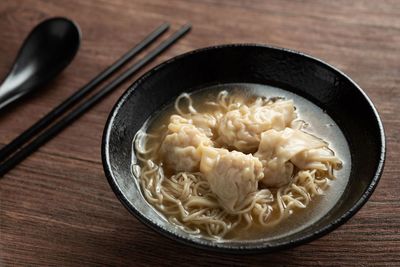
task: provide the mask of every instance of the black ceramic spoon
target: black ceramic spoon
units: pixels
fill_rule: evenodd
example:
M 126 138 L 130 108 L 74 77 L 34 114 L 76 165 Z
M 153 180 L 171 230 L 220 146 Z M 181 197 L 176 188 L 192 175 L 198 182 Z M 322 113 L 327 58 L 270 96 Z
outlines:
M 71 61 L 75 55 L 79 47 L 80 41 L 80 31 L 77 25 L 69 19 L 63 18 L 52 18 L 44 21 L 35 27 L 26 39 L 20 50 L 13 66 L 10 72 L 0 87 L 0 111 L 7 105 L 34 90 L 39 88 L 52 79 L 64 69 Z

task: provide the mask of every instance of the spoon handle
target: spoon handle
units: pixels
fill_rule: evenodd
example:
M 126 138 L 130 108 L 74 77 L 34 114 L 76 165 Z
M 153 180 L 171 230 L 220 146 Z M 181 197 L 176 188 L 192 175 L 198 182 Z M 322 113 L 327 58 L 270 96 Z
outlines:
M 29 92 L 28 88 L 25 88 L 22 81 L 26 79 L 22 76 L 31 75 L 28 73 L 19 73 L 21 74 L 17 75 L 21 77 L 16 77 L 11 73 L 0 86 L 0 111 L 9 104 L 13 102 L 24 95 L 28 92 Z

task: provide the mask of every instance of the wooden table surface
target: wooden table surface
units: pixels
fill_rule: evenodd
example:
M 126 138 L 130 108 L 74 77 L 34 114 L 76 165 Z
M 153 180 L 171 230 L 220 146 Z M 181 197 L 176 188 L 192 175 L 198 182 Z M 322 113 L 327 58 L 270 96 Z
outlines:
M 100 154 L 100 147 L 103 128 L 110 110 L 118 98 L 139 75 L 130 80 L 90 111 L 10 172 L 0 182 L 0 266 L 52 265 L 61 266 L 115 266 L 204 265 L 283 265 L 287 266 L 320 265 L 400 265 L 400 117 L 395 110 L 400 107 L 400 1 L 348 1 L 344 0 L 330 1 L 227 1 L 210 0 L 170 1 L 158 0 L 44 1 L 0 0 L 0 77 L 4 77 L 11 66 L 20 45 L 32 27 L 46 18 L 54 16 L 66 16 L 76 21 L 81 27 L 83 38 L 80 50 L 70 66 L 53 82 L 24 101 L 0 114 L 0 147 L 7 143 L 106 67 L 162 22 L 171 22 L 173 31 L 190 20 L 193 25 L 192 32 L 155 61 L 147 69 L 171 57 L 197 48 L 224 43 L 263 43 L 302 51 L 322 59 L 339 68 L 359 83 L 375 104 L 384 123 L 388 148 L 384 173 L 376 190 L 366 205 L 348 222 L 333 232 L 311 243 L 275 253 L 243 256 L 220 254 L 187 247 L 165 238 L 154 232 L 135 219 L 118 201 L 107 182 L 103 172 Z

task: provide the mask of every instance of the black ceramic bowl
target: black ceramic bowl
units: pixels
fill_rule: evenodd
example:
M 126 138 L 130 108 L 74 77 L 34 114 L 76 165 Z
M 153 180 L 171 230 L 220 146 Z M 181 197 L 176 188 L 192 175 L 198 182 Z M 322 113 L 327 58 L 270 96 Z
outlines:
M 377 184 L 383 169 L 385 153 L 385 143 L 383 126 L 374 106 L 360 87 L 344 74 L 331 66 L 319 60 L 303 54 L 289 50 L 257 45 L 226 45 L 197 50 L 174 58 L 152 69 L 135 82 L 123 95 L 112 110 L 105 127 L 102 146 L 102 157 L 105 173 L 112 188 L 117 196 L 129 211 L 145 224 L 162 234 L 173 239 L 196 247 L 229 252 L 242 252 L 269 251 L 294 246 L 317 238 L 333 230 L 353 216 L 370 197 Z M 333 209 L 317 222 L 298 232 L 277 239 L 249 242 L 228 242 L 220 243 L 194 237 L 186 233 L 162 219 L 144 199 L 139 187 L 131 173 L 131 150 L 133 137 L 146 120 L 162 107 L 171 102 L 182 92 L 191 92 L 207 86 L 225 83 L 251 83 L 275 86 L 302 96 L 325 110 L 341 129 L 348 143 L 351 156 L 351 171 L 348 183 L 344 193 Z

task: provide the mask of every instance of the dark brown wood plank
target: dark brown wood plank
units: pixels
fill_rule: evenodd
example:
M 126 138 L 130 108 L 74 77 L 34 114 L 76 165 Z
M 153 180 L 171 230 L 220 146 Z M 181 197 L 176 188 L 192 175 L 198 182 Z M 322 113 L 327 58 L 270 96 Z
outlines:
M 396 0 L 374 1 L 363 0 L 351 1 L 299 1 L 279 0 L 265 1 L 191 0 L 187 1 L 175 0 L 168 1 L 156 0 L 71 1 L 1 0 L 0 5 L 0 78 L 6 75 L 23 40 L 33 26 L 45 18 L 53 16 L 67 16 L 78 22 L 83 32 L 83 41 L 78 55 L 60 77 L 19 105 L 15 105 L 0 115 L 0 146 L 4 145 L 106 67 L 162 22 L 171 22 L 173 31 L 189 20 L 193 23 L 193 31 L 154 62 L 153 66 L 171 57 L 197 48 L 224 43 L 263 43 L 302 51 L 322 59 L 339 68 L 359 83 L 377 107 L 385 125 L 388 151 L 384 174 L 372 198 L 351 220 L 332 233 L 308 244 L 276 253 L 244 256 L 213 253 L 187 247 L 160 236 L 143 225 L 127 212 L 113 194 L 103 174 L 100 155 L 101 136 L 105 121 L 112 106 L 133 79 L 122 86 L 106 99 L 0 180 L 0 266 L 48 265 L 67 266 L 122 266 L 195 265 L 278 265 L 293 266 L 316 265 L 400 265 L 400 259 L 400 168 L 400 118 L 396 111 L 400 103 L 400 2 Z

